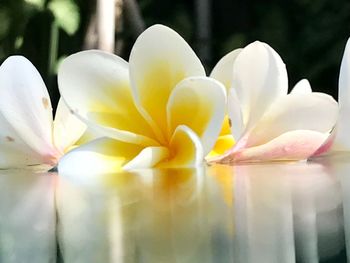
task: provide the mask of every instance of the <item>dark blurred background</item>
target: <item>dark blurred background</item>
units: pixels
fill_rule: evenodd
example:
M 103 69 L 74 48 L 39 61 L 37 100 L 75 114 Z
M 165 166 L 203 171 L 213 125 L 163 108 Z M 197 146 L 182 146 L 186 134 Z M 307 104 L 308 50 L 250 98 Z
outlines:
M 111 50 L 126 59 L 137 36 L 147 27 L 156 23 L 168 25 L 184 37 L 194 49 L 205 65 L 208 73 L 220 58 L 233 49 L 244 46 L 255 40 L 260 40 L 268 43 L 280 54 L 287 66 L 291 87 L 302 78 L 309 79 L 315 91 L 323 91 L 337 97 L 337 86 L 340 63 L 347 38 L 350 36 L 350 2 L 346 0 L 237 0 L 92 0 L 0 0 L 0 61 L 13 54 L 22 54 L 32 61 L 42 75 L 52 97 L 54 106 L 59 98 L 56 81 L 57 66 L 63 58 L 82 49 L 99 48 Z M 100 38 L 108 39 L 108 32 L 103 36 L 107 30 L 113 30 L 114 40 L 110 43 L 101 43 Z M 108 21 L 110 15 L 113 14 L 113 22 Z M 111 1 L 113 2 L 113 12 L 111 12 Z

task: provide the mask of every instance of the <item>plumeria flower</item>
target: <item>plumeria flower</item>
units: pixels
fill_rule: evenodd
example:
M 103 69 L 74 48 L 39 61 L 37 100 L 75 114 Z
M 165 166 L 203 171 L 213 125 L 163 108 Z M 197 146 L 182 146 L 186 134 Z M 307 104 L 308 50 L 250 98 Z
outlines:
M 73 115 L 70 112 L 61 99 L 56 112 L 55 121 L 53 121 L 53 117 L 51 103 L 47 89 L 39 73 L 33 65 L 25 58 L 21 56 L 11 56 L 2 63 L 0 70 L 0 169 L 12 168 L 39 165 L 44 165 L 55 166 L 60 157 L 72 147 L 85 131 L 86 126 Z
M 307 80 L 300 81 L 287 96 L 288 84 L 287 71 L 281 58 L 271 47 L 264 43 L 254 42 L 246 47 L 236 56 L 231 56 L 232 64 L 222 60 L 219 64 L 224 62 L 231 69 L 232 77 L 226 85 L 231 86 L 228 97 L 228 114 L 230 119 L 232 135 L 237 142 L 234 147 L 222 156 L 212 160 L 223 163 L 280 160 L 297 160 L 306 159 L 315 153 L 326 140 L 336 121 L 338 113 L 338 106 L 336 102 L 331 96 L 321 93 L 312 92 L 310 85 Z M 223 83 L 228 80 L 224 78 Z
M 95 140 L 72 151 L 63 158 L 59 165 L 59 172 L 79 172 L 83 170 L 89 173 L 115 172 L 121 170 L 155 167 L 192 167 L 201 164 L 205 155 L 210 152 L 220 131 L 225 112 L 226 94 L 224 86 L 216 80 L 206 77 L 202 64 L 185 40 L 172 30 L 164 26 L 155 25 L 143 32 L 136 41 L 130 55 L 129 63 L 114 55 L 94 50 L 80 52 L 72 55 L 64 60 L 58 72 L 59 89 L 69 108 L 91 128 L 105 138 Z

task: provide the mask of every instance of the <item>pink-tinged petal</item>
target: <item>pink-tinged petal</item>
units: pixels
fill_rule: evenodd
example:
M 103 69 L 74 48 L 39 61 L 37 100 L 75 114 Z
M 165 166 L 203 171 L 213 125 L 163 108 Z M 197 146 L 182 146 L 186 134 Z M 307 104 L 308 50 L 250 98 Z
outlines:
M 333 152 L 334 145 L 335 139 L 337 135 L 337 125 L 330 133 L 325 141 L 310 158 L 318 157 L 326 155 Z M 336 147 L 338 147 L 337 145 Z
M 210 77 L 211 77 L 223 83 L 227 90 L 227 91 L 232 87 L 233 75 L 233 68 L 235 60 L 242 50 L 241 48 L 234 50 L 227 54 L 222 58 L 220 60 L 215 66 L 212 71 L 210 75 Z
M 166 121 L 166 107 L 168 99 L 172 91 L 179 82 L 184 79 L 191 76 L 205 76 L 205 71 L 199 59 L 191 48 L 181 36 L 170 28 L 160 25 L 154 25 L 145 30 L 137 39 L 132 49 L 129 60 L 130 76 L 131 85 L 135 101 L 140 111 L 152 126 L 158 137 L 162 134 L 165 136 L 167 132 Z
M 288 86 L 288 80 L 286 68 L 280 56 L 267 44 L 256 41 L 243 49 L 237 57 L 234 64 L 233 73 L 233 80 L 232 87 L 236 90 L 243 116 L 243 121 L 245 126 L 248 130 L 253 127 L 272 103 L 278 98 L 287 94 Z
M 295 85 L 291 92 L 291 94 L 307 94 L 312 92 L 312 89 L 310 84 L 308 80 L 306 79 L 302 79 Z
M 275 101 L 250 133 L 245 147 L 250 147 L 264 144 L 279 136 L 284 133 L 295 130 L 309 130 L 324 133 L 329 133 L 333 128 L 336 122 L 338 115 L 338 104 L 331 96 L 321 93 L 305 93 L 307 94 L 294 93 L 283 97 Z
M 247 162 L 276 161 L 290 161 L 303 160 L 308 158 L 314 154 L 325 141 L 329 135 L 323 133 L 306 130 L 298 130 L 285 133 L 263 145 L 247 148 L 229 152 L 215 162 L 224 163 Z
M 21 56 L 12 56 L 4 61 L 0 68 L 0 112 L 3 117 L 21 139 L 34 151 L 42 156 L 53 157 L 57 155 L 57 151 L 53 148 L 52 127 L 53 120 L 52 117 L 52 110 L 51 103 L 47 89 L 39 73 L 29 60 Z

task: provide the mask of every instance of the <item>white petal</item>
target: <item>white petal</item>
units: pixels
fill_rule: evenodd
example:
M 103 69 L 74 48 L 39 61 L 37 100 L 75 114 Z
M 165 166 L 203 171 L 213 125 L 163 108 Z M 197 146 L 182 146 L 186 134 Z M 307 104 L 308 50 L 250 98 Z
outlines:
M 296 130 L 294 131 L 286 132 L 270 141 L 265 144 L 253 147 L 243 149 L 225 155 L 219 162 L 223 163 L 244 162 L 274 161 L 305 160 L 314 154 L 325 141 L 329 135 L 323 133 L 306 130 Z
M 122 167 L 125 170 L 139 169 L 146 168 L 151 168 L 163 160 L 167 159 L 169 156 L 169 152 L 167 148 L 165 147 L 148 147 L 144 149 L 136 156 L 136 157 Z
M 14 168 L 41 164 L 45 162 L 44 157 L 32 149 L 18 136 L 16 132 L 10 124 L 4 119 L 0 112 L 0 165 L 0 169 Z
M 12 56 L 5 60 L 0 69 L 0 112 L 2 115 L 13 128 L 19 137 L 36 152 L 43 156 L 55 156 L 57 151 L 53 148 L 52 129 L 52 109 L 50 99 L 45 85 L 39 73 L 33 65 L 26 58 L 19 56 Z
M 239 140 L 244 130 L 243 120 L 242 111 L 241 113 L 240 103 L 237 96 L 236 92 L 234 88 L 229 89 L 228 100 L 228 114 L 231 125 L 231 131 L 234 138 L 237 142 Z
M 147 123 L 139 113 L 135 106 L 130 90 L 128 64 L 122 59 L 114 55 L 94 50 L 90 50 L 77 53 L 66 58 L 61 65 L 58 75 L 59 88 L 62 96 L 69 108 L 91 127 L 102 135 L 132 143 L 138 143 L 147 145 L 155 143 L 153 137 L 153 132 Z
M 242 50 L 243 49 L 236 49 L 227 54 L 222 58 L 219 61 L 215 66 L 212 71 L 210 75 L 210 77 L 211 77 L 223 83 L 227 90 L 231 88 L 232 86 L 233 72 L 233 68 L 235 60 Z
M 334 147 L 332 147 L 332 151 L 350 151 L 350 123 L 349 119 L 350 113 L 350 38 L 347 42 L 341 64 L 339 80 L 339 91 L 338 95 L 339 107 L 339 117 L 338 119 L 336 135 L 334 143 Z
M 339 79 L 339 103 L 341 106 L 344 105 L 350 105 L 350 73 L 349 75 L 350 69 L 350 38 L 347 42 L 344 52 L 341 64 Z
M 307 94 L 312 92 L 312 89 L 310 84 L 308 80 L 306 79 L 302 79 L 295 85 L 291 92 L 291 94 L 296 94 L 294 93 L 303 94 Z
M 204 154 L 208 154 L 214 145 L 217 138 L 220 132 L 225 113 L 226 97 L 226 92 L 224 86 L 219 82 L 213 79 L 206 77 L 190 77 L 180 82 L 175 88 L 171 94 L 167 106 L 167 115 L 169 131 L 169 138 L 179 125 L 186 125 L 200 137 L 203 146 Z
M 65 152 L 78 141 L 85 131 L 87 126 L 80 120 L 70 112 L 69 108 L 66 105 L 64 101 L 60 98 L 57 108 L 54 123 L 54 142 L 57 148 L 63 153 Z
M 106 138 L 100 138 L 102 139 L 97 139 L 89 143 L 83 145 L 71 151 L 61 158 L 58 168 L 60 174 L 69 176 L 72 175 L 88 175 L 120 172 L 123 166 L 138 155 L 143 148 L 143 147 L 139 145 L 126 143 L 112 139 Z
M 287 72 L 284 63 L 278 54 L 268 45 L 257 41 L 249 45 L 243 49 L 236 59 L 233 71 L 233 82 L 232 87 L 236 90 L 239 101 L 240 101 L 244 124 L 248 130 L 258 121 L 274 100 L 282 96 L 287 94 L 288 84 Z
M 177 127 L 171 139 L 169 147 L 170 155 L 169 160 L 165 160 L 165 161 L 158 164 L 157 167 L 164 168 L 182 168 L 197 167 L 203 164 L 204 159 L 203 148 L 200 140 L 196 134 L 189 127 L 182 125 Z
M 182 37 L 170 28 L 160 25 L 155 25 L 144 31 L 137 39 L 131 52 L 129 63 L 130 67 L 130 79 L 133 91 L 134 97 L 140 110 L 145 118 L 151 123 L 154 130 L 159 134 L 166 135 L 167 131 L 166 122 L 166 107 L 168 99 L 172 91 L 178 83 L 185 78 L 191 76 L 205 76 L 205 71 L 200 61 L 191 48 Z
M 297 94 L 290 94 L 279 99 L 273 104 L 249 135 L 246 147 L 260 145 L 266 143 L 271 140 L 286 132 L 296 130 L 311 130 L 326 133 L 330 132 L 336 122 L 338 114 L 338 106 L 336 101 L 329 95 L 322 93 L 317 93 Z

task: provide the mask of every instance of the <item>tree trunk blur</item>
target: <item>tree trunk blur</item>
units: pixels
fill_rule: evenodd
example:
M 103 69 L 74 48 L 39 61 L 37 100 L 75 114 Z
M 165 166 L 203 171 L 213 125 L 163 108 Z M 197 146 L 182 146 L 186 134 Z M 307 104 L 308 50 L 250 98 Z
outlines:
M 211 59 L 211 4 L 211 0 L 196 0 L 195 5 L 196 19 L 197 31 L 196 29 L 197 35 L 197 51 L 201 59 L 205 66 L 210 65 Z
M 114 53 L 115 45 L 115 0 L 97 0 L 97 21 L 98 43 L 98 49 L 109 52 Z

